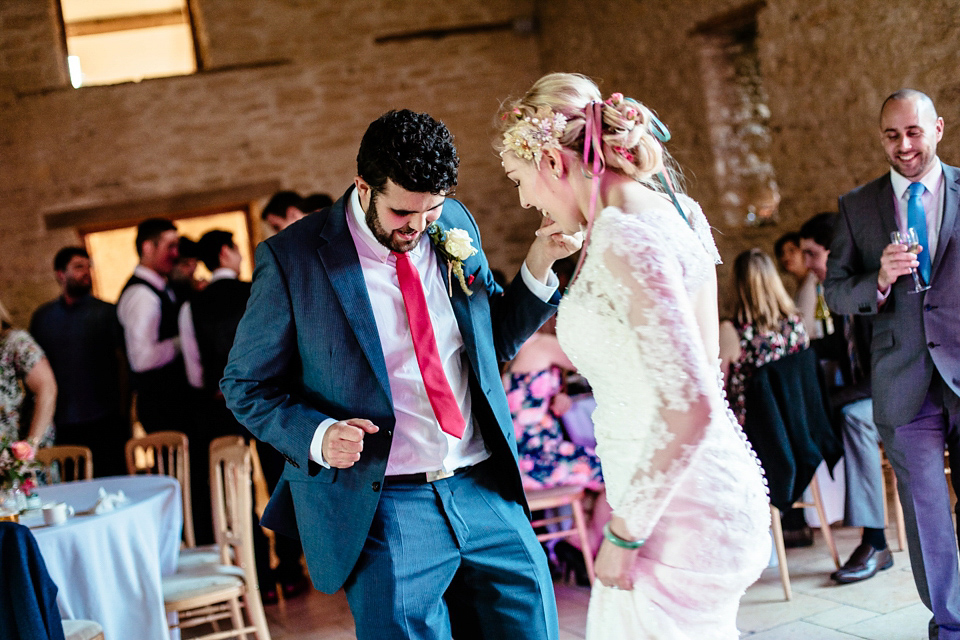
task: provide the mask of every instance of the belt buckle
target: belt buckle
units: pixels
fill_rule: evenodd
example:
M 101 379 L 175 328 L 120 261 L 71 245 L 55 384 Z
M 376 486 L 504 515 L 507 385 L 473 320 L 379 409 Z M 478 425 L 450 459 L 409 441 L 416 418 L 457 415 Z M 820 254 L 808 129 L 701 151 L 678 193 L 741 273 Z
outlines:
M 454 476 L 454 471 L 448 471 L 440 469 L 442 470 L 431 471 L 425 472 L 426 479 L 427 483 L 431 483 L 435 481 Z

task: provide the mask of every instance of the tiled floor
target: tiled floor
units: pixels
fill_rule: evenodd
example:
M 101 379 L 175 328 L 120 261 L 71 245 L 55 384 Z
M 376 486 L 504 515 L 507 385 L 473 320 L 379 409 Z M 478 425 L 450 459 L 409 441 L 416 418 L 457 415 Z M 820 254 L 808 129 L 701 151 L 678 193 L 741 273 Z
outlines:
M 865 582 L 842 586 L 834 584 L 828 577 L 834 566 L 821 537 L 817 534 L 815 547 L 787 550 L 793 589 L 793 601 L 785 602 L 777 568 L 767 569 L 757 583 L 749 589 L 742 602 L 738 624 L 744 636 L 756 640 L 830 640 L 853 639 L 884 640 L 925 640 L 929 613 L 918 599 L 906 552 L 894 552 L 894 567 Z M 313 592 L 308 595 L 268 608 L 267 613 L 273 640 L 351 640 L 355 638 L 353 621 L 342 593 L 331 596 Z M 557 596 L 562 640 L 583 639 L 589 589 L 557 584 Z M 859 530 L 834 527 L 842 561 L 846 559 L 859 542 Z M 896 546 L 892 530 L 887 534 Z

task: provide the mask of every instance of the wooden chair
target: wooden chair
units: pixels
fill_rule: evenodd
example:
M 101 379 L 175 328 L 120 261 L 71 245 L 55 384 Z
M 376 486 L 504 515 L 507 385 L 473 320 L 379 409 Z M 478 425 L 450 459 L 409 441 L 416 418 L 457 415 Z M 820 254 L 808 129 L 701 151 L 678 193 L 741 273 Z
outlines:
M 192 548 L 196 546 L 194 533 L 190 478 L 190 459 L 188 438 L 184 433 L 176 431 L 158 431 L 139 438 L 132 438 L 126 443 L 125 450 L 127 470 L 129 474 L 154 474 L 165 475 L 176 478 L 180 482 L 183 505 L 183 535 L 185 547 Z
M 43 467 L 48 483 L 52 484 L 67 481 L 89 479 L 93 478 L 93 469 L 92 452 L 88 447 L 75 445 L 57 445 L 49 447 L 38 449 L 35 458 Z
M 537 534 L 537 539 L 542 542 L 565 537 L 578 537 L 589 579 L 592 585 L 595 577 L 593 559 L 587 535 L 586 520 L 583 507 L 584 489 L 578 486 L 561 486 L 553 488 L 525 490 L 530 512 L 537 512 L 569 506 L 572 514 L 534 519 L 531 523 L 534 529 L 552 524 L 567 524 L 567 528 Z
M 176 612 L 180 620 L 170 628 L 191 628 L 209 623 L 214 626 L 214 632 L 201 636 L 193 636 L 198 640 L 215 640 L 230 637 L 244 637 L 252 632 L 258 640 L 271 640 L 260 598 L 253 549 L 251 471 L 252 467 L 250 449 L 244 444 L 226 441 L 211 444 L 210 475 L 215 537 L 220 548 L 221 564 L 215 568 L 199 567 L 194 570 L 180 572 L 163 580 L 166 612 Z M 233 629 L 219 631 L 219 621 L 231 619 Z M 251 623 L 245 624 L 241 609 L 241 600 Z
M 841 567 L 840 559 L 830 525 L 823 507 L 818 480 L 814 474 L 809 486 L 812 496 L 812 502 L 797 501 L 793 504 L 793 508 L 812 507 L 816 509 L 821 526 L 820 528 L 837 569 Z M 792 595 L 782 528 L 780 517 L 780 510 L 771 504 L 772 531 L 778 560 L 780 576 L 786 600 L 792 600 Z

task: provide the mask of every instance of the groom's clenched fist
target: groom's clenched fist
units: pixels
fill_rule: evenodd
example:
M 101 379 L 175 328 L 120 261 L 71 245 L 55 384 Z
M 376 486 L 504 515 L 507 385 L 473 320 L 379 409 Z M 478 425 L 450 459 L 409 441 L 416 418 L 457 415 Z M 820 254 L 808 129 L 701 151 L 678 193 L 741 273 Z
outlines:
M 378 427 L 368 420 L 355 418 L 337 422 L 330 426 L 323 435 L 322 446 L 323 460 L 332 467 L 339 468 L 348 468 L 358 461 L 362 452 L 364 435 L 368 433 L 372 434 L 379 431 Z

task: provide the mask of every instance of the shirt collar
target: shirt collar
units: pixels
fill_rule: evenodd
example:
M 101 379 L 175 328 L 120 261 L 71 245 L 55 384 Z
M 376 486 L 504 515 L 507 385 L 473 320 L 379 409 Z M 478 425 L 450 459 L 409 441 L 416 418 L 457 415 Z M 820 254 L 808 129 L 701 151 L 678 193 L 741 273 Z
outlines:
M 211 283 L 223 279 L 237 279 L 238 275 L 236 271 L 226 267 L 220 267 L 212 271 L 210 281 Z
M 143 265 L 137 265 L 134 270 L 134 274 L 152 285 L 156 288 L 161 291 L 165 290 L 167 286 L 167 280 L 157 272 Z
M 358 189 L 354 188 L 347 203 L 347 222 L 353 236 L 359 239 L 372 255 L 385 264 L 392 255 L 391 250 L 380 243 L 367 225 L 364 212 L 359 201 Z M 427 234 L 423 234 L 421 241 L 416 247 L 409 252 L 412 258 L 417 259 L 422 255 L 424 243 L 423 237 Z
M 932 168 L 920 181 L 931 194 L 936 194 L 941 179 L 943 175 L 943 170 L 942 165 L 938 157 L 937 157 Z M 890 171 L 891 181 L 895 196 L 899 199 L 903 198 L 912 181 L 891 168 Z

